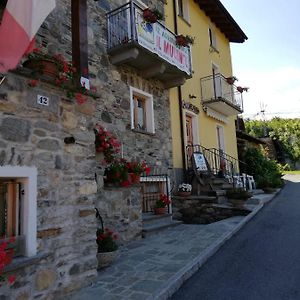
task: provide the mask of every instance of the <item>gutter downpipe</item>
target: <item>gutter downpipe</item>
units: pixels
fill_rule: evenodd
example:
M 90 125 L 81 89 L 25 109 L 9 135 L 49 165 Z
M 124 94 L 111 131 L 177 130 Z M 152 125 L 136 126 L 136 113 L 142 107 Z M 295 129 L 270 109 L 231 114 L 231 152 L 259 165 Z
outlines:
M 184 182 L 186 178 L 186 164 L 185 153 L 184 134 L 183 114 L 182 107 L 183 101 L 182 97 L 182 93 L 181 86 L 179 86 L 177 87 L 179 106 L 180 126 L 181 143 L 182 159 L 183 166 L 183 170 Z M 173 0 L 173 11 L 174 31 L 177 36 L 178 32 L 177 15 L 176 0 Z

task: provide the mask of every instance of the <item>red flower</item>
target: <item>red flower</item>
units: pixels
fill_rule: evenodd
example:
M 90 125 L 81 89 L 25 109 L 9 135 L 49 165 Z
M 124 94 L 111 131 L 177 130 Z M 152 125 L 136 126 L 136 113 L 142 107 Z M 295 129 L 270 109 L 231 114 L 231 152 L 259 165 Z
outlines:
M 114 240 L 117 240 L 118 239 L 118 235 L 116 234 L 114 234 L 113 237 Z
M 145 167 L 145 171 L 146 175 L 149 175 L 151 171 L 151 168 L 149 167 Z
M 13 284 L 15 282 L 16 276 L 14 275 L 10 275 L 9 277 L 8 275 L 8 280 L 9 284 Z
M 37 79 L 33 79 L 28 81 L 28 85 L 31 87 L 36 87 L 39 81 Z
M 126 181 L 121 182 L 121 186 L 123 187 L 127 187 L 130 186 L 130 181 L 128 180 L 124 180 Z
M 75 93 L 75 98 L 77 102 L 79 105 L 85 103 L 87 100 L 86 96 L 85 98 L 81 93 Z

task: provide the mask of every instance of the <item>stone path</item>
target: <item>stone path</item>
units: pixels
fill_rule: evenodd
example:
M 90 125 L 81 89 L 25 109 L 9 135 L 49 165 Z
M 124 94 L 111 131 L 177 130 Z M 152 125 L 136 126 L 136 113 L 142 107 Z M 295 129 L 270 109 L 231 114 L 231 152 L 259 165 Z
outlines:
M 159 297 L 169 284 L 177 280 L 180 276 L 181 283 L 199 268 L 199 258 L 203 255 L 208 257 L 211 247 L 215 244 L 221 241 L 237 228 L 246 217 L 238 216 L 207 225 L 191 225 L 183 224 L 176 227 L 165 230 L 158 234 L 130 243 L 128 247 L 122 249 L 120 257 L 112 266 L 100 271 L 93 286 L 84 289 L 72 296 L 64 299 L 81 300 L 91 300 L 95 299 L 108 300 L 130 299 L 135 300 L 166 298 L 166 296 Z M 269 194 L 268 199 L 274 196 Z

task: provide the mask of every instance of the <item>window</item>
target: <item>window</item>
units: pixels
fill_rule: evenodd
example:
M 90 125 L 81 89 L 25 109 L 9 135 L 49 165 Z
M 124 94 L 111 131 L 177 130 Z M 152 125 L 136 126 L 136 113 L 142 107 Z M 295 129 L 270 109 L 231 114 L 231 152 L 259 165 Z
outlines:
M 178 15 L 184 19 L 184 20 L 189 21 L 189 13 L 188 0 L 179 0 L 177 1 L 178 11 Z
M 154 133 L 154 126 L 153 103 L 153 97 L 149 94 L 135 88 L 131 87 L 130 89 L 131 105 L 131 128 L 136 130 L 143 131 L 149 133 Z
M 214 49 L 212 50 L 217 50 L 217 43 L 215 31 L 210 28 L 209 29 L 209 39 L 210 47 Z
M 36 240 L 37 236 L 36 231 L 36 210 L 37 202 L 36 197 L 37 193 L 36 182 L 37 173 L 35 168 L 23 167 L 0 167 L 0 236 L 7 238 L 14 236 L 16 237 L 16 242 L 14 246 L 14 255 L 32 256 L 36 254 Z

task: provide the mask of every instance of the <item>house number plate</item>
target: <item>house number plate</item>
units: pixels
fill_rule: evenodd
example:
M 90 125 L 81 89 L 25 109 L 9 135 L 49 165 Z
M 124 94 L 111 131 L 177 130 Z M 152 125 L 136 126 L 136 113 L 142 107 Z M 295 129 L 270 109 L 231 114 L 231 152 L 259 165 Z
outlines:
M 50 99 L 48 99 L 50 98 L 42 95 L 37 95 L 37 103 L 40 104 L 38 105 L 49 106 Z

